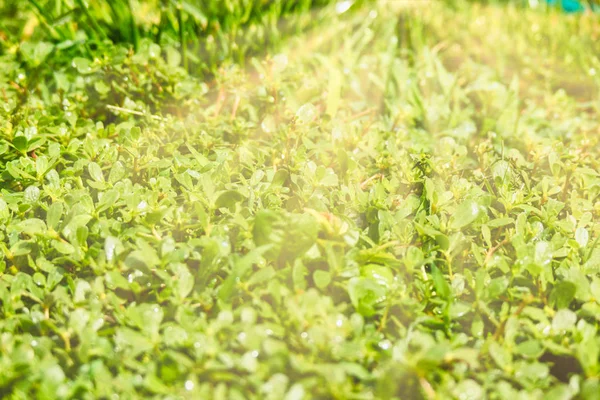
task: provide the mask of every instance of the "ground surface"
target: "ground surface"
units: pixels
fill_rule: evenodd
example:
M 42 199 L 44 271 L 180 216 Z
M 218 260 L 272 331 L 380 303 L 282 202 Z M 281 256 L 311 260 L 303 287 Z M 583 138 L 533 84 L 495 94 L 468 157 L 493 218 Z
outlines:
M 3 398 L 369 399 L 600 399 L 600 222 L 600 92 L 599 26 L 596 18 L 511 8 L 382 1 L 345 12 L 346 2 L 311 13 L 317 24 L 288 37 L 266 54 L 256 52 L 239 63 L 224 62 L 213 74 L 187 75 L 176 43 L 140 40 L 136 54 L 124 45 L 82 51 L 33 34 L 35 22 L 8 21 L 0 61 L 0 251 L 0 392 Z

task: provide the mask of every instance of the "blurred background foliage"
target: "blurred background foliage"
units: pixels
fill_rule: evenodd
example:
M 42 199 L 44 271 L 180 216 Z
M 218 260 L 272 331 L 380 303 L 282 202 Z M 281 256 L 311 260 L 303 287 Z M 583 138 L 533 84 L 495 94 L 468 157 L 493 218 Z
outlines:
M 91 58 L 106 51 L 106 46 L 118 43 L 139 51 L 141 39 L 146 38 L 162 46 L 174 46 L 181 54 L 183 66 L 191 73 L 200 76 L 215 71 L 223 62 L 230 61 L 243 64 L 247 56 L 278 47 L 284 39 L 330 19 L 331 14 L 316 11 L 329 7 L 332 13 L 344 9 L 358 8 L 371 0 L 340 1 L 324 0 L 226 0 L 195 1 L 187 0 L 114 0 L 108 1 L 90 0 L 2 0 L 0 4 L 0 39 L 0 53 L 9 52 L 23 42 L 49 42 L 57 45 L 57 50 L 66 51 L 70 56 L 83 55 Z M 508 3 L 517 7 L 530 7 L 549 12 L 555 10 L 571 12 L 582 12 L 597 8 L 596 0 L 443 0 L 450 5 L 459 8 L 474 2 L 486 5 Z
M 330 0 L 285 0 L 269 1 L 259 0 L 197 1 L 151 0 L 147 1 L 129 0 L 93 1 L 77 0 L 6 0 L 0 2 L 0 32 L 4 39 L 1 46 L 2 53 L 15 44 L 10 40 L 29 41 L 47 41 L 57 44 L 61 50 L 73 49 L 91 56 L 102 53 L 106 44 L 124 44 L 138 51 L 141 39 L 146 38 L 161 45 L 173 45 L 180 49 L 185 67 L 191 72 L 202 74 L 213 69 L 222 62 L 229 60 L 243 63 L 245 56 L 278 45 L 285 35 L 298 33 L 323 20 L 323 15 L 313 11 L 334 2 Z M 365 1 L 341 2 L 341 7 L 358 7 Z

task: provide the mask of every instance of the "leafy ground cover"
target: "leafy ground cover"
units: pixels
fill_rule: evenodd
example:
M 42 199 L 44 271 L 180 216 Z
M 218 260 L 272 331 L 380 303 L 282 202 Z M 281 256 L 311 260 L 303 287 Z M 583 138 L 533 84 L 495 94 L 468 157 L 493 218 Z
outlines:
M 294 29 L 267 43 L 268 52 L 215 50 L 217 62 L 193 61 L 199 39 L 183 51 L 182 46 L 211 10 L 189 10 L 189 2 L 167 3 L 166 20 L 144 22 L 125 10 L 110 17 L 109 11 L 76 1 L 73 6 L 89 10 L 85 20 L 73 20 L 75 13 L 57 9 L 59 2 L 39 4 L 43 13 L 19 2 L 5 4 L 0 78 L 0 251 L 0 392 L 3 398 L 338 399 L 598 399 L 600 395 L 600 231 L 599 26 L 596 17 L 462 3 L 408 3 L 382 1 L 363 5 L 344 2 L 311 9 L 306 1 L 280 24 Z M 260 18 L 237 32 L 259 31 L 273 21 Z M 162 15 L 151 1 L 140 15 Z M 116 31 L 132 20 L 129 31 Z

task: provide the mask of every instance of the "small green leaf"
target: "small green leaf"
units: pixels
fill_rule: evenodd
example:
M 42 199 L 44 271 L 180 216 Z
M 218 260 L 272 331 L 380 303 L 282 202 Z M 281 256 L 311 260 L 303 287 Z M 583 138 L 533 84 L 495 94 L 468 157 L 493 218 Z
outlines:
M 394 282 L 394 275 L 389 267 L 374 264 L 370 264 L 365 266 L 363 270 L 363 275 L 376 281 L 380 284 L 385 286 L 386 288 L 390 288 Z
M 568 330 L 572 329 L 575 325 L 577 318 L 576 314 L 572 311 L 568 309 L 560 309 L 555 315 L 552 321 L 552 328 L 558 333 Z
M 514 219 L 506 217 L 507 218 L 499 218 L 491 220 L 486 224 L 491 228 L 496 228 L 508 225 L 514 223 Z
M 431 270 L 431 275 L 433 282 L 434 288 L 438 296 L 443 299 L 449 299 L 451 295 L 451 290 L 450 286 L 441 271 L 436 265 L 432 265 Z
M 317 270 L 313 273 L 313 279 L 315 283 L 315 284 L 319 289 L 323 289 L 325 288 L 330 284 L 331 280 L 331 274 L 329 271 Z
M 287 170 L 283 169 L 279 169 L 274 175 L 272 180 L 271 183 L 272 187 L 279 187 L 283 186 L 289 177 L 289 173 Z
M 88 171 L 92 179 L 96 181 L 97 182 L 104 182 L 104 177 L 101 168 L 98 164 L 94 162 L 90 162 L 88 165 Z
M 48 159 L 46 156 L 42 155 L 37 158 L 36 163 L 36 173 L 38 178 L 42 178 L 47 171 L 48 169 Z
M 134 357 L 141 353 L 145 352 L 149 350 L 154 346 L 150 340 L 145 336 L 138 332 L 126 327 L 121 327 L 117 329 L 115 337 L 115 343 L 119 348 L 126 349 L 131 357 Z
M 137 250 L 128 254 L 124 262 L 125 266 L 129 269 L 134 270 L 138 270 L 142 271 L 146 273 L 151 273 L 150 269 L 154 267 L 156 264 L 155 260 L 148 253 L 141 251 Z
M 449 314 L 451 318 L 455 318 L 453 319 L 459 318 L 465 315 L 471 311 L 472 307 L 469 303 L 463 302 L 453 302 L 450 306 L 450 310 Z
M 32 42 L 26 42 L 22 43 L 20 47 L 20 51 L 23 57 L 31 66 L 36 67 L 41 65 L 52 52 L 54 50 L 54 46 L 52 43 L 41 41 L 36 43 Z
M 24 194 L 24 200 L 29 203 L 35 203 L 39 200 L 41 192 L 39 188 L 35 186 L 30 186 L 25 189 Z
M 536 264 L 541 267 L 548 266 L 551 262 L 553 257 L 552 253 L 551 244 L 545 241 L 541 241 L 535 244 L 535 248 L 534 259 Z
M 509 367 L 512 363 L 512 354 L 504 347 L 495 341 L 490 343 L 488 351 L 492 358 L 500 368 L 505 369 Z
M 376 311 L 376 306 L 385 300 L 386 292 L 386 288 L 372 279 L 360 277 L 351 278 L 348 284 L 348 293 L 353 305 L 362 316 L 372 316 Z
M 4 223 L 6 221 L 10 218 L 10 210 L 7 203 L 1 198 L 0 199 L 0 222 Z
M 55 230 L 58 230 L 58 226 L 63 213 L 63 202 L 54 202 L 48 209 L 46 217 L 46 222 L 49 227 Z
M 110 86 L 109 86 L 105 83 L 102 81 L 97 81 L 94 83 L 94 87 L 97 92 L 101 95 L 106 95 L 110 90 Z
M 75 249 L 70 243 L 58 240 L 53 240 L 52 243 L 53 247 L 59 252 L 67 255 L 75 253 Z
M 114 184 L 119 181 L 126 175 L 126 171 L 124 165 L 119 161 L 118 161 L 113 164 L 109 174 L 108 181 L 109 183 Z
M 500 277 L 498 278 L 492 279 L 489 283 L 486 288 L 487 294 L 487 298 L 492 299 L 492 300 L 496 299 L 506 291 L 509 286 L 509 282 L 508 278 L 504 277 Z
M 27 150 L 28 145 L 28 141 L 26 137 L 24 136 L 17 136 L 13 139 L 12 143 L 15 148 L 19 151 L 23 153 L 25 153 Z
M 561 281 L 556 284 L 550 294 L 549 300 L 551 304 L 555 305 L 557 309 L 568 308 L 575 296 L 577 288 L 575 284 L 571 282 L 565 281 Z
M 544 349 L 540 342 L 532 339 L 518 344 L 516 348 L 516 352 L 528 358 L 536 359 L 542 355 L 544 351 Z
M 179 264 L 174 268 L 177 278 L 177 293 L 180 300 L 185 299 L 191 292 L 194 286 L 195 281 L 193 276 L 190 272 L 188 268 L 185 264 Z
M 460 229 L 472 223 L 479 215 L 479 207 L 477 203 L 471 200 L 468 200 L 459 205 L 455 213 L 450 217 L 449 228 L 455 230 Z
M 575 236 L 576 242 L 577 242 L 580 248 L 584 248 L 587 246 L 589 238 L 589 234 L 586 228 L 581 227 L 576 229 Z
M 30 236 L 40 233 L 40 234 L 46 232 L 47 228 L 45 223 L 41 220 L 36 218 L 32 218 L 19 222 L 15 227 L 16 230 L 24 233 Z
M 239 192 L 234 190 L 231 190 L 221 193 L 215 202 L 215 208 L 227 208 L 233 211 L 235 208 L 235 204 L 244 200 L 244 196 Z
M 92 67 L 93 64 L 91 60 L 85 58 L 79 57 L 75 57 L 72 61 L 72 66 L 77 69 L 77 71 L 81 74 L 89 74 L 93 72 L 94 71 Z

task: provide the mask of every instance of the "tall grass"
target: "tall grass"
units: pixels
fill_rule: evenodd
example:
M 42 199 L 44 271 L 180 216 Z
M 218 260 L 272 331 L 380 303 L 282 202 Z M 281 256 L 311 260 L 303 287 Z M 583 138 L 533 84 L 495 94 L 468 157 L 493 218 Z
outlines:
M 190 72 L 201 74 L 214 69 L 223 62 L 229 60 L 242 62 L 247 54 L 277 45 L 280 39 L 290 33 L 305 29 L 319 20 L 313 18 L 314 10 L 330 4 L 333 0 L 276 0 L 272 1 L 254 0 L 147 0 L 112 0 L 108 1 L 92 0 L 27 0 L 26 7 L 17 0 L 8 0 L 2 6 L 2 14 L 6 16 L 8 9 L 20 9 L 22 14 L 29 13 L 39 21 L 39 29 L 34 33 L 44 40 L 55 42 L 84 42 L 89 48 L 107 41 L 128 45 L 137 51 L 141 38 L 148 38 L 155 42 L 179 45 L 183 64 Z M 360 0 L 353 3 L 364 3 Z

